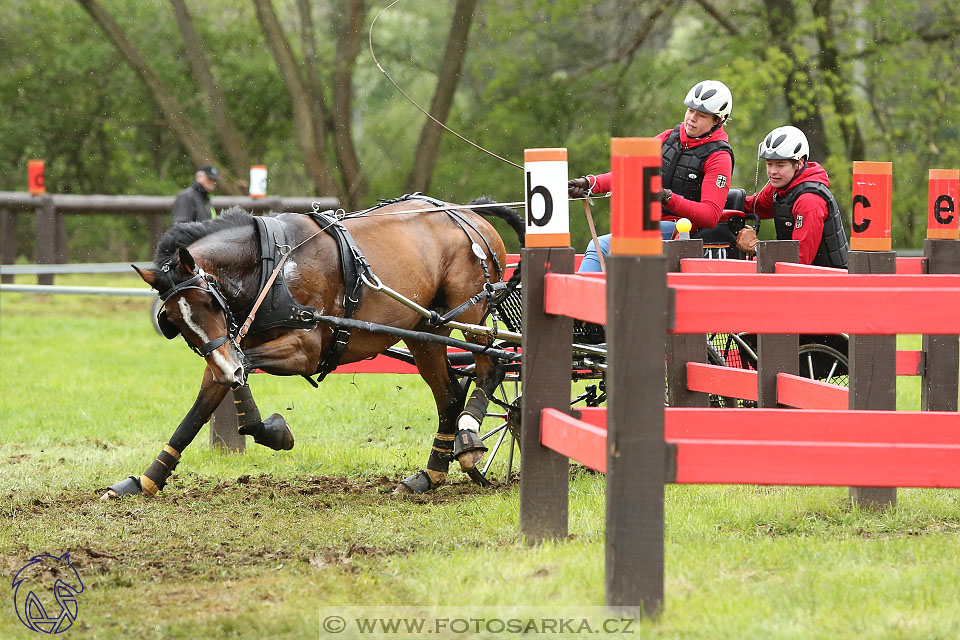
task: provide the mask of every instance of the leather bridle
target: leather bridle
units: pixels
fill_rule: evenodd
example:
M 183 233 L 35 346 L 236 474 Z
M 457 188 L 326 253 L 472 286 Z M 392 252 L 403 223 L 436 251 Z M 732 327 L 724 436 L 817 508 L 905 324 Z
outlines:
M 239 352 L 239 346 L 234 339 L 238 336 L 239 328 L 216 279 L 198 266 L 189 278 L 177 284 L 160 295 L 161 300 L 164 304 L 174 295 L 193 289 L 207 292 L 212 296 L 216 304 L 223 311 L 228 333 L 197 347 L 185 340 L 192 350 L 202 357 L 208 356 L 228 341 L 234 341 Z M 169 339 L 173 339 L 182 332 L 168 319 L 166 310 L 162 305 L 157 315 L 157 321 L 163 335 Z M 163 270 L 167 272 L 171 266 L 165 265 Z

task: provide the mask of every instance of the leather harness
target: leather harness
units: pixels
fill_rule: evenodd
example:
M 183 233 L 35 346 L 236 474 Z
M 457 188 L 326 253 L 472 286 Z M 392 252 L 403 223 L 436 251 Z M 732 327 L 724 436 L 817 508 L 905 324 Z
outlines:
M 269 216 L 254 216 L 260 244 L 261 275 L 259 289 L 263 298 L 258 307 L 256 301 L 245 309 L 241 317 L 255 316 L 240 336 L 281 327 L 313 329 L 318 326 L 318 316 L 316 308 L 300 304 L 294 299 L 285 280 L 282 270 L 275 275 L 278 265 L 292 249 L 282 225 L 276 218 Z M 338 249 L 345 288 L 343 303 L 343 318 L 350 319 L 361 303 L 364 277 L 370 282 L 376 279 L 360 248 L 344 225 L 331 211 L 314 211 L 308 214 L 322 230 L 333 238 Z M 336 368 L 349 343 L 350 327 L 338 324 L 333 327 L 332 344 L 320 362 L 315 373 L 319 375 L 317 380 L 304 376 L 314 387 Z M 188 288 L 202 288 L 192 284 L 203 276 L 209 280 L 208 287 L 228 315 L 229 332 L 214 348 L 237 335 L 236 325 L 214 279 L 201 272 L 167 292 L 166 297 Z M 470 227 L 484 243 L 498 273 L 502 274 L 502 268 L 487 239 L 469 220 L 450 209 L 444 210 L 472 240 L 466 226 Z M 435 313 L 430 323 L 436 326 L 446 322 L 497 289 L 493 288 L 489 291 L 475 296 L 456 309 L 442 317 Z M 396 202 L 413 199 L 423 200 L 439 207 L 448 207 L 447 203 L 415 193 L 391 200 L 382 200 L 377 206 L 359 213 L 361 215 Z M 173 338 L 180 332 L 166 320 L 165 311 L 161 310 L 157 317 L 166 337 Z M 485 262 L 481 261 L 489 287 L 489 278 Z

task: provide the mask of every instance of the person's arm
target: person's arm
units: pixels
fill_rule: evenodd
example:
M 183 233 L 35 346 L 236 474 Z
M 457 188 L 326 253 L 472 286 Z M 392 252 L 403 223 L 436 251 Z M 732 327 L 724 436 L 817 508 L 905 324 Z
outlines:
M 752 195 L 746 197 L 745 206 L 745 211 L 749 213 L 755 213 L 760 219 L 771 219 L 773 216 L 773 205 L 774 187 L 768 182 L 759 193 Z
M 729 190 L 729 183 L 732 171 L 732 159 L 728 152 L 719 151 L 711 154 L 704 163 L 704 175 L 701 187 L 701 198 L 700 202 L 693 201 L 674 193 L 663 207 L 668 213 L 675 216 L 688 218 L 696 229 L 709 229 L 718 225 Z
M 828 213 L 826 202 L 816 194 L 808 193 L 800 196 L 793 205 L 794 227 L 792 239 L 799 241 L 799 260 L 801 264 L 811 264 L 816 256 L 822 237 L 825 220 Z
M 587 177 L 590 178 L 595 178 L 595 182 L 591 179 L 591 190 L 593 194 L 606 194 L 612 192 L 612 172 Z M 655 136 L 663 143 L 673 130 L 668 129 Z M 728 177 L 730 172 L 728 171 Z

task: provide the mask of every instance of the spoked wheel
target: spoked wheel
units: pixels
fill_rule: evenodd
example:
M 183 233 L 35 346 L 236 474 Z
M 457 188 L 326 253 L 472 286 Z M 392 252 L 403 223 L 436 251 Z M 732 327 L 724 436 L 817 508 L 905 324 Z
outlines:
M 491 483 L 497 478 L 502 477 L 504 484 L 509 484 L 519 466 L 520 402 L 522 393 L 522 385 L 520 381 L 520 363 L 506 364 L 507 372 L 503 380 L 494 390 L 480 427 L 480 436 L 487 449 L 476 470 L 482 478 L 473 477 L 480 484 Z M 465 397 L 469 397 L 474 387 L 475 373 L 471 354 L 466 353 L 450 354 L 448 357 L 461 379 Z
M 751 343 L 750 336 L 743 334 L 716 333 L 707 335 L 707 359 L 709 364 L 721 366 L 749 369 L 755 369 L 757 360 L 755 343 Z M 757 404 L 753 401 L 710 394 L 709 399 L 710 407 L 753 407 Z
M 849 364 L 847 355 L 834 347 L 823 344 L 809 343 L 801 346 L 799 350 L 799 375 L 815 380 L 847 387 L 849 383 Z

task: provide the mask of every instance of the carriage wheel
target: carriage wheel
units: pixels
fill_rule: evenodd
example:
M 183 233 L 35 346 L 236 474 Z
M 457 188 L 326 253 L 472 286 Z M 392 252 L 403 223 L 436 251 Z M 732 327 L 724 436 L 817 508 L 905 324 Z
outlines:
M 734 367 L 748 369 L 756 369 L 755 345 L 745 338 L 744 334 L 715 333 L 707 335 L 707 360 L 709 364 L 728 367 Z M 710 394 L 709 399 L 710 407 L 755 407 L 756 403 L 752 401 Z
M 815 380 L 843 386 L 849 386 L 849 364 L 847 356 L 836 348 L 824 344 L 810 343 L 801 346 L 799 350 L 799 375 Z

